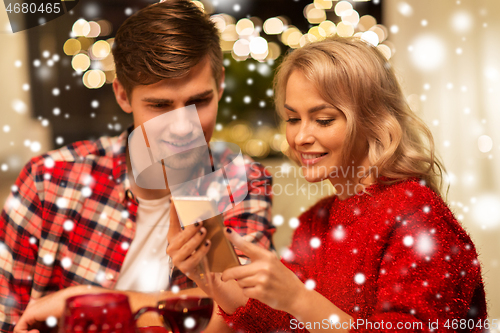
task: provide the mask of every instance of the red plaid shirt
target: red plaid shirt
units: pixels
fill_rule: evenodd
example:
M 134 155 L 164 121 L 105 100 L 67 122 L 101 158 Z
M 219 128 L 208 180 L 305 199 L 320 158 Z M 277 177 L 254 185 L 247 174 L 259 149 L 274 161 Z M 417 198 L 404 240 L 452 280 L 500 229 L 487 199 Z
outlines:
M 96 141 L 82 141 L 32 159 L 24 168 L 12 189 L 0 217 L 0 331 L 11 332 L 31 298 L 38 298 L 55 291 L 75 285 L 86 284 L 113 289 L 119 276 L 121 267 L 128 249 L 135 236 L 137 204 L 128 184 L 126 160 L 126 143 L 128 132 L 124 131 L 119 137 L 103 137 Z M 272 250 L 271 237 L 275 230 L 271 223 L 271 176 L 262 166 L 245 157 L 247 164 L 248 194 L 243 202 L 224 214 L 225 224 L 244 234 L 246 239 Z M 182 288 L 188 287 L 188 280 L 182 273 L 174 271 L 172 282 Z

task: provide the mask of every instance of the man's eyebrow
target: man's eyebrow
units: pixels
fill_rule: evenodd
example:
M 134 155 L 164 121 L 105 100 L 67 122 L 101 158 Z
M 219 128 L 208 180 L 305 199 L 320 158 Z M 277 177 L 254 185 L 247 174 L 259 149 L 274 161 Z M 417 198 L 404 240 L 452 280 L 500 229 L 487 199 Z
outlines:
M 195 95 L 190 97 L 188 100 L 189 101 L 185 104 L 189 104 L 189 102 L 205 98 L 209 96 L 213 93 L 213 89 L 210 89 L 206 91 Z
M 308 113 L 312 113 L 328 108 L 336 109 L 331 105 L 329 104 L 320 104 L 309 109 L 308 112 Z M 284 106 L 287 109 L 293 112 L 297 113 L 297 111 L 290 106 L 285 103 Z
M 143 102 L 155 104 L 164 104 L 168 105 L 174 103 L 174 101 L 170 99 L 158 98 L 150 97 L 146 97 L 142 99 Z M 203 92 L 192 96 L 188 99 L 187 104 L 191 103 L 190 102 L 198 100 L 207 97 L 213 93 L 213 89 L 209 89 L 209 90 Z

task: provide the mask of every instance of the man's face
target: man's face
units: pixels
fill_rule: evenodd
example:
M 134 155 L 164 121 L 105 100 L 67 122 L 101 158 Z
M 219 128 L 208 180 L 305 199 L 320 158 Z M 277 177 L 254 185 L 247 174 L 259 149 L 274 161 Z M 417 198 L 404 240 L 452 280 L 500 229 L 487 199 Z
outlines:
M 215 126 L 219 101 L 224 90 L 216 85 L 208 56 L 197 65 L 183 78 L 165 79 L 152 85 L 141 85 L 134 87 L 131 96 L 130 108 L 125 107 L 119 102 L 125 112 L 132 112 L 134 120 L 134 129 L 151 120 L 155 128 L 160 129 L 154 133 L 147 133 L 150 144 L 154 144 L 159 156 L 172 156 L 164 160 L 167 167 L 178 170 L 192 167 L 200 160 L 203 149 L 189 149 L 205 145 L 210 141 Z M 169 121 L 164 123 L 155 123 L 152 119 L 169 112 L 185 107 L 190 105 L 195 105 L 197 112 L 175 111 Z M 115 86 L 115 94 L 120 93 Z

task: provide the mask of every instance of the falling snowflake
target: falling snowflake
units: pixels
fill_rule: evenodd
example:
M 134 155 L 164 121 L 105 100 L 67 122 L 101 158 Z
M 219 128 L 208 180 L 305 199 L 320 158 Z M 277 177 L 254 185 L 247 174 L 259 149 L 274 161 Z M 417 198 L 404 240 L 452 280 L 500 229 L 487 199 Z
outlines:
M 411 247 L 413 245 L 414 241 L 413 237 L 409 235 L 408 235 L 403 238 L 403 244 L 408 247 Z
M 30 144 L 30 150 L 35 153 L 40 151 L 41 147 L 41 144 L 37 141 L 35 141 Z
M 319 238 L 317 237 L 313 237 L 310 241 L 310 246 L 315 249 L 319 247 L 321 244 L 321 242 Z
M 190 330 L 191 329 L 192 329 L 196 326 L 196 322 L 194 318 L 192 317 L 186 317 L 184 321 L 184 327 Z
M 70 268 L 72 264 L 72 260 L 68 257 L 64 257 L 61 261 L 61 266 L 66 269 Z
M 121 248 L 125 251 L 129 249 L 130 244 L 127 242 L 122 242 L 121 244 Z
M 290 228 L 295 229 L 299 226 L 300 222 L 299 222 L 298 218 L 294 217 L 289 220 L 289 224 Z
M 60 208 L 62 209 L 67 208 L 69 202 L 68 201 L 66 198 L 61 197 L 56 200 L 56 205 Z
M 92 193 L 92 190 L 87 186 L 85 187 L 83 187 L 81 192 L 83 197 L 90 197 Z
M 364 274 L 362 273 L 357 273 L 354 277 L 354 281 L 358 284 L 360 284 L 358 285 L 364 284 L 364 283 L 366 279 Z
M 56 326 L 58 321 L 56 317 L 52 316 L 49 316 L 46 320 L 46 325 L 49 327 L 54 327 Z
M 46 158 L 45 158 L 44 162 L 44 166 L 49 169 L 54 167 L 55 163 L 53 159 L 49 157 L 48 157 Z
M 284 248 L 281 252 L 281 256 L 284 260 L 289 262 L 294 260 L 294 255 L 293 251 L 288 248 Z
M 340 322 L 340 317 L 338 315 L 334 314 L 333 314 L 329 317 L 329 321 L 333 324 Z
M 427 254 L 431 254 L 433 252 L 434 244 L 433 240 L 432 239 L 429 235 L 424 234 L 420 236 L 419 237 L 417 241 L 417 252 L 423 255 Z
M 70 220 L 66 220 L 63 224 L 63 229 L 67 231 L 72 231 L 74 227 L 74 222 Z
M 278 214 L 279 215 L 275 215 L 272 220 L 273 225 L 277 226 L 281 226 L 284 222 L 284 218 L 283 216 Z
M 45 256 L 44 254 L 43 260 L 44 264 L 48 265 L 52 265 L 52 264 L 54 261 L 54 256 L 50 254 L 46 254 Z
M 102 283 L 105 279 L 106 275 L 104 271 L 98 271 L 96 275 L 96 281 L 100 283 Z M 90 289 L 90 284 L 89 287 Z
M 310 279 L 309 279 L 305 281 L 305 285 L 306 289 L 310 290 L 314 290 L 316 286 L 316 282 L 314 280 Z
M 333 234 L 334 239 L 339 241 L 343 239 L 345 236 L 345 232 L 342 226 L 339 225 L 334 231 Z

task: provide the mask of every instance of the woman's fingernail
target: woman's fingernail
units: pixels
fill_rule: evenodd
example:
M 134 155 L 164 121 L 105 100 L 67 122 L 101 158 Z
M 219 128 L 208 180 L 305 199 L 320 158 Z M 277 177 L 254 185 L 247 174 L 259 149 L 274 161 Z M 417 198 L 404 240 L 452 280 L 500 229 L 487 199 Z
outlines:
M 205 246 L 209 246 L 210 242 L 208 240 L 205 242 Z
M 229 233 L 233 232 L 232 231 L 230 228 L 226 228 L 226 232 Z
M 186 228 L 183 226 L 181 226 L 181 229 L 184 230 Z
M 199 222 L 195 222 L 194 225 L 196 227 L 197 227 L 201 224 Z
M 169 203 L 173 202 L 172 201 L 172 198 L 170 196 L 169 198 Z
M 203 228 L 199 230 L 200 235 L 203 235 L 204 233 L 204 228 Z

